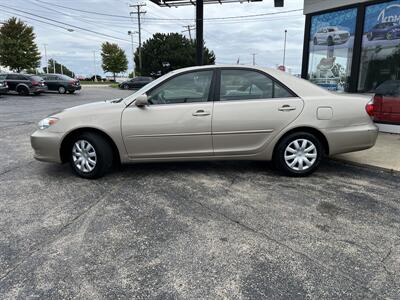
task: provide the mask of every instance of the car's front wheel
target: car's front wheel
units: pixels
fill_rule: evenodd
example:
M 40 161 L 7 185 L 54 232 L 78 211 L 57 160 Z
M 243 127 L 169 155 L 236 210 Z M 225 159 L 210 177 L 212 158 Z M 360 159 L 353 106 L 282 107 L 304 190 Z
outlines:
M 323 147 L 320 141 L 313 134 L 306 132 L 296 132 L 285 137 L 280 141 L 276 148 L 274 155 L 274 161 L 279 170 L 290 176 L 298 176 L 296 177 L 306 176 L 314 172 L 319 167 L 323 154 Z
M 102 176 L 111 168 L 113 160 L 113 152 L 109 143 L 101 135 L 90 132 L 81 134 L 72 140 L 70 150 L 70 161 L 72 168 L 76 174 L 83 178 L 92 179 L 98 178 Z

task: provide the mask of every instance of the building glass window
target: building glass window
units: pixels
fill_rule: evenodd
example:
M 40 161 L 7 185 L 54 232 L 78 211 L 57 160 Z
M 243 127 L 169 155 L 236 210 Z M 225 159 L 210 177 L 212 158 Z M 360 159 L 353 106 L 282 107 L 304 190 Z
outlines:
M 323 14 L 312 16 L 311 19 L 309 64 L 308 69 L 308 79 L 312 82 L 331 90 L 338 91 L 347 91 L 351 68 L 357 12 L 357 8 L 351 8 Z
M 400 0 L 396 0 L 367 6 L 365 10 L 365 18 L 362 43 L 362 50 L 360 64 L 358 88 L 358 92 L 373 92 L 381 85 L 387 81 L 400 80 Z

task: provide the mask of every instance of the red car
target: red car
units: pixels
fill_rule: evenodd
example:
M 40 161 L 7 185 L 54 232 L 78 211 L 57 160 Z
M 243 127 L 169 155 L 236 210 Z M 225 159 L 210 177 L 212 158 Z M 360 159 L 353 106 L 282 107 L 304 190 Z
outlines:
M 384 82 L 376 88 L 374 99 L 374 121 L 380 123 L 389 123 L 400 124 L 400 80 L 389 80 Z

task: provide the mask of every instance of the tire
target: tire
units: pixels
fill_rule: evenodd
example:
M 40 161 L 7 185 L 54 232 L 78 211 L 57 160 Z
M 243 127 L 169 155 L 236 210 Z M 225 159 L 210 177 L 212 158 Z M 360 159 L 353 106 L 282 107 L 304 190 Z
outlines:
M 386 40 L 392 40 L 393 38 L 393 34 L 390 32 L 388 32 L 385 36 Z
M 127 84 L 125 84 L 121 87 L 126 90 L 129 89 L 129 85 Z
M 21 86 L 17 88 L 17 91 L 20 96 L 28 96 L 29 94 L 30 93 L 28 88 L 24 86 Z
M 318 43 L 318 41 L 316 37 L 314 37 L 313 42 L 314 45 L 317 45 Z
M 87 132 L 81 134 L 74 138 L 70 144 L 69 151 L 70 163 L 73 170 L 80 177 L 88 179 L 94 179 L 102 177 L 112 167 L 113 161 L 113 151 L 111 146 L 101 135 L 91 132 Z M 79 158 L 84 156 L 83 160 Z
M 58 89 L 59 94 L 65 94 L 67 91 L 65 87 L 63 86 L 59 86 Z
M 372 33 L 368 33 L 367 36 L 368 41 L 372 41 L 374 38 L 373 34 Z
M 334 45 L 333 38 L 332 37 L 328 37 L 327 42 L 328 46 L 333 46 Z
M 274 153 L 274 157 L 273 159 L 275 164 L 278 169 L 288 176 L 299 177 L 307 176 L 314 172 L 319 167 L 323 154 L 323 147 L 320 141 L 313 134 L 306 132 L 295 132 L 283 138 L 276 147 Z M 305 149 L 309 149 L 308 151 L 304 151 Z M 300 147 L 296 147 L 297 144 Z

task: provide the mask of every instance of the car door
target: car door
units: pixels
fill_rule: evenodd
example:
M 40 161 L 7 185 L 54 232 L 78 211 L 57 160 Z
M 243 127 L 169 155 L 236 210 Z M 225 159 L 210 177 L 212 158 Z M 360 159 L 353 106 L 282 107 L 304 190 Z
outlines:
M 122 134 L 128 155 L 131 159 L 206 156 L 213 154 L 211 131 L 211 122 L 213 105 L 212 98 L 212 79 L 215 72 L 211 69 L 199 71 L 193 71 L 179 74 L 159 84 L 147 93 L 149 105 L 144 107 L 138 107 L 132 104 L 123 111 L 121 123 Z
M 260 71 L 245 69 L 222 69 L 219 73 L 219 101 L 215 101 L 214 105 L 212 123 L 212 133 L 214 152 L 215 155 L 249 155 L 259 153 L 270 142 L 272 138 L 278 134 L 299 115 L 303 107 L 303 100 L 295 95 L 288 89 L 268 75 Z
M 9 90 L 11 90 L 15 91 L 17 85 L 18 79 L 18 75 L 16 74 L 8 74 L 6 78 L 6 81 L 9 88 Z

